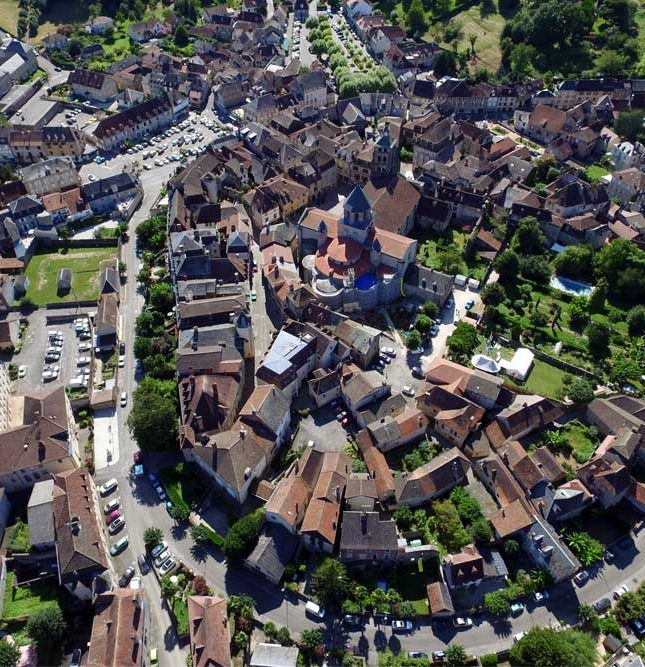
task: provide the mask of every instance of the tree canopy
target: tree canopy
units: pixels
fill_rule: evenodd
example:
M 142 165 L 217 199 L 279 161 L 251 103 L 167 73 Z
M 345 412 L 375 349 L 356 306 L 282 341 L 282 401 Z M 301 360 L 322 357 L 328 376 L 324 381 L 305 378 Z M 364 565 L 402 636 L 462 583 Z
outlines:
M 137 441 L 140 448 L 147 451 L 175 450 L 178 445 L 178 431 L 176 383 L 172 380 L 161 380 L 145 377 L 141 381 L 134 392 L 132 409 L 127 422 L 131 434 Z
M 264 521 L 264 509 L 260 508 L 255 511 L 242 517 L 231 526 L 225 537 L 222 549 L 228 560 L 234 563 L 238 563 L 248 556 L 257 543 Z
M 332 557 L 328 557 L 317 567 L 313 575 L 312 588 L 314 594 L 319 603 L 325 607 L 333 608 L 338 607 L 347 594 L 349 587 L 349 582 L 345 565 L 340 561 Z
M 551 667 L 557 665 L 561 667 L 575 667 L 594 664 L 597 658 L 595 642 L 592 636 L 586 633 L 575 630 L 565 630 L 560 632 L 548 627 L 543 628 L 534 626 L 521 640 L 514 644 L 511 650 L 511 662 L 522 665 L 533 665 L 537 667 Z
M 452 355 L 459 359 L 470 357 L 478 342 L 478 337 L 476 328 L 472 325 L 460 320 L 457 324 L 452 334 L 447 339 L 447 344 Z

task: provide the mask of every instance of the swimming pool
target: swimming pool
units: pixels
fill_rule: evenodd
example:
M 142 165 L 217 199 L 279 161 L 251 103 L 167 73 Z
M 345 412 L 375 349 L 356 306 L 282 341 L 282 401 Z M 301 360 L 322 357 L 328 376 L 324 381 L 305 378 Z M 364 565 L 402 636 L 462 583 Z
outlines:
M 356 279 L 355 284 L 356 288 L 360 290 L 367 290 L 373 287 L 377 282 L 377 277 L 372 273 L 368 273 L 363 275 Z
M 550 280 L 550 285 L 551 287 L 564 292 L 578 296 L 589 296 L 593 290 L 593 285 L 560 276 L 553 276 Z

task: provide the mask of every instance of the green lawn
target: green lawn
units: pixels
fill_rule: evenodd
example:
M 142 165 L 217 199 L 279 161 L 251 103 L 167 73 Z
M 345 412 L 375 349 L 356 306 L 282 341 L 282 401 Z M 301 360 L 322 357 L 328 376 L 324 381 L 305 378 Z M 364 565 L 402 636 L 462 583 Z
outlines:
M 536 358 L 534 361 L 534 366 L 524 386 L 532 392 L 548 398 L 556 398 L 560 389 L 562 388 L 562 382 L 567 372 Z
M 60 252 L 40 252 L 33 256 L 26 269 L 26 275 L 29 282 L 27 296 L 35 305 L 43 306 L 49 303 L 69 302 L 98 299 L 99 269 L 101 261 L 114 258 L 117 250 L 111 246 L 106 248 L 70 248 L 66 253 Z M 58 271 L 64 268 L 72 269 L 72 288 L 68 293 L 59 295 L 57 291 L 57 281 Z
M 83 22 L 88 18 L 87 4 L 80 2 L 71 2 L 63 0 L 51 0 L 47 4 L 46 8 L 42 15 L 40 24 L 34 41 L 39 42 L 48 35 L 56 32 L 60 26 L 76 23 Z
M 42 582 L 28 586 L 13 587 L 14 573 L 9 571 L 6 578 L 6 587 L 4 596 L 3 621 L 27 619 L 31 614 L 40 609 L 58 606 L 57 589 L 54 583 L 49 584 Z
M 190 464 L 179 463 L 176 466 L 163 468 L 159 470 L 159 477 L 168 496 L 175 506 L 182 507 L 189 509 L 193 503 L 197 503 L 203 490 L 203 486 Z
M 177 622 L 176 624 L 176 628 L 178 635 L 186 635 L 189 631 L 188 610 L 186 601 L 178 597 L 174 597 L 172 603 L 172 608 Z
M 3 633 L 6 633 L 11 635 L 15 643 L 19 646 L 27 646 L 33 643 L 26 630 L 27 621 L 16 621 L 4 622 L 4 621 L 0 623 L 0 627 Z
M 429 268 L 453 274 L 461 274 L 481 280 L 486 272 L 487 265 L 475 255 L 465 259 L 464 252 L 469 234 L 464 231 L 448 228 L 442 235 L 431 230 L 424 233 L 422 237 L 418 239 L 418 251 L 417 260 Z
M 394 587 L 401 595 L 403 599 L 412 603 L 418 615 L 428 615 L 427 585 L 436 580 L 429 563 L 419 562 L 409 566 L 396 568 Z
M 575 453 L 575 458 L 577 462 L 584 463 L 590 459 L 599 443 L 599 440 L 595 433 L 590 432 L 589 428 L 576 419 L 568 424 L 563 430 L 568 442 L 572 447 Z
M 599 165 L 595 164 L 590 166 L 585 169 L 585 173 L 587 177 L 590 181 L 595 183 L 600 182 L 602 178 L 610 173 L 610 171 Z
M 18 553 L 24 553 L 29 552 L 30 548 L 29 535 L 29 529 L 28 524 L 20 520 L 19 519 L 15 525 L 7 529 L 10 533 L 11 537 L 7 548 L 13 552 Z

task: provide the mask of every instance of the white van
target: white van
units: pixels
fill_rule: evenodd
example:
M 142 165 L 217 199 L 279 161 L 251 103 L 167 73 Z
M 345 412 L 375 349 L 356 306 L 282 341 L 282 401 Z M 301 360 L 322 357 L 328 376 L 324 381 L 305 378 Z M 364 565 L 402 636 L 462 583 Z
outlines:
M 325 614 L 325 610 L 320 607 L 320 606 L 312 601 L 308 601 L 305 606 L 305 613 L 320 620 L 324 618 Z

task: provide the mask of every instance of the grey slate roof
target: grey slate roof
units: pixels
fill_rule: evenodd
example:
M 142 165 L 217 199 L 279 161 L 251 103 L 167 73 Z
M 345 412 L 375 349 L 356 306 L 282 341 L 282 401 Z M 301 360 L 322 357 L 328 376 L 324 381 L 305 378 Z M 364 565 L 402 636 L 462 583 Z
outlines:
M 39 481 L 35 483 L 30 496 L 27 509 L 30 545 L 35 545 L 53 543 L 55 539 L 54 512 L 53 498 L 54 488 L 54 483 L 53 479 Z
M 271 523 L 267 523 L 255 547 L 247 559 L 248 564 L 259 569 L 268 575 L 272 581 L 277 582 L 282 578 L 286 565 L 292 561 L 298 544 L 298 539 L 282 526 Z

